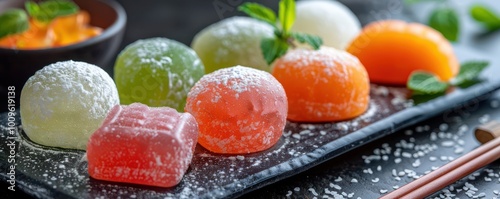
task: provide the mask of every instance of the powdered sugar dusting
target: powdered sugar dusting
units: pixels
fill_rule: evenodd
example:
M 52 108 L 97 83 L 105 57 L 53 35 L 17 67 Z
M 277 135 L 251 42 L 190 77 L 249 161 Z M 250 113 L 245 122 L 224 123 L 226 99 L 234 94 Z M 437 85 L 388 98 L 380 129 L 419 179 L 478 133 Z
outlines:
M 306 67 L 314 65 L 319 65 L 326 66 L 323 71 L 330 77 L 334 75 L 338 78 L 345 78 L 349 77 L 349 71 L 346 67 L 352 67 L 356 66 L 361 65 L 359 60 L 355 57 L 344 51 L 341 51 L 333 48 L 327 47 L 323 47 L 319 50 L 297 49 L 290 51 L 282 57 L 283 61 L 290 63 L 294 63 L 293 67 Z M 285 67 L 285 65 L 280 65 L 277 67 Z M 340 66 L 340 71 L 336 66 Z
M 204 74 L 204 67 L 199 58 L 194 51 L 185 45 L 176 41 L 164 38 L 148 38 L 150 39 L 139 40 L 127 46 L 118 57 L 115 69 L 115 80 L 117 83 L 120 94 L 120 98 L 124 104 L 129 104 L 135 102 L 140 102 L 152 106 L 167 106 L 182 111 L 184 107 L 187 94 L 196 81 Z
M 99 118 L 105 116 L 109 108 L 119 103 L 116 87 L 110 76 L 103 70 L 96 66 L 82 62 L 72 61 L 66 61 L 52 64 L 40 70 L 26 82 L 25 87 L 28 90 L 24 93 L 31 91 L 30 95 L 36 95 L 36 97 L 29 101 L 31 108 L 35 108 L 29 111 L 35 111 L 37 115 L 48 118 L 53 111 L 49 105 L 52 103 L 62 104 L 70 103 L 75 106 L 90 110 L 89 116 L 93 118 Z M 92 100 L 92 103 L 89 103 L 88 99 Z M 39 107 L 34 104 L 41 104 Z
M 245 153 L 254 152 L 266 149 L 272 146 L 279 138 L 285 125 L 288 106 L 285 92 L 282 86 L 273 76 L 266 72 L 248 67 L 240 66 L 235 66 L 218 70 L 203 77 L 197 82 L 188 95 L 188 99 L 186 107 L 186 111 L 192 114 L 196 118 L 201 130 L 199 143 L 212 151 L 216 151 L 222 153 Z
M 109 111 L 114 105 L 119 104 L 118 92 L 114 83 L 110 76 L 103 70 L 96 66 L 82 62 L 70 61 L 58 62 L 45 67 L 39 71 L 27 81 L 22 91 L 21 100 L 21 113 L 24 126 L 27 133 L 33 140 L 46 145 L 73 148 L 84 149 L 89 136 L 98 127 Z
M 196 84 L 189 93 L 189 97 L 194 97 L 199 94 L 203 92 L 212 92 L 212 90 L 208 90 L 203 86 L 209 84 L 214 84 L 223 86 L 229 88 L 236 93 L 236 97 L 240 94 L 247 91 L 251 88 L 257 88 L 262 86 L 262 82 L 268 79 L 273 78 L 270 74 L 263 72 L 251 68 L 240 66 L 236 66 L 234 67 L 218 70 L 208 75 L 203 76 L 200 80 L 204 84 Z M 218 101 L 221 95 L 215 95 L 214 101 Z

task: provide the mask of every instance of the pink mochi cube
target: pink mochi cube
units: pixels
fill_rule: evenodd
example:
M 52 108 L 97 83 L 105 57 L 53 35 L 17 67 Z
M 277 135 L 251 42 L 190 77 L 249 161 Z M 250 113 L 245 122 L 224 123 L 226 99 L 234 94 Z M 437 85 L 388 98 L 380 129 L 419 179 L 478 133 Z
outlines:
M 198 126 L 193 116 L 188 113 L 179 113 L 174 109 L 166 107 L 153 108 L 137 103 L 128 106 L 118 105 L 112 108 L 100 128 L 91 135 L 87 148 L 88 169 L 89 175 L 93 178 L 102 180 L 166 187 L 175 186 L 180 182 L 192 159 L 198 136 Z

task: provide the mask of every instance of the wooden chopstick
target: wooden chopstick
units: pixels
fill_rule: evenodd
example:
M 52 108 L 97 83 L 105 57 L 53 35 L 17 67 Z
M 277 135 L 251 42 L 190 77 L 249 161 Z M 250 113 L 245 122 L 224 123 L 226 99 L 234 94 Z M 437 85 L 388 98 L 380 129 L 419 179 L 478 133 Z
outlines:
M 479 169 L 500 158 L 500 137 L 496 137 L 496 138 L 484 144 L 463 156 L 416 180 L 388 194 L 381 197 L 381 199 L 410 198 L 410 199 L 419 198 L 423 198 L 439 190 Z
M 494 149 L 490 150 L 476 158 L 472 159 L 471 161 L 456 168 L 426 184 L 420 187 L 416 187 L 416 189 L 400 198 L 407 199 L 423 198 L 430 195 L 461 179 L 466 176 L 483 167 L 500 158 L 500 138 L 497 138 L 487 143 L 496 143 L 497 145 Z

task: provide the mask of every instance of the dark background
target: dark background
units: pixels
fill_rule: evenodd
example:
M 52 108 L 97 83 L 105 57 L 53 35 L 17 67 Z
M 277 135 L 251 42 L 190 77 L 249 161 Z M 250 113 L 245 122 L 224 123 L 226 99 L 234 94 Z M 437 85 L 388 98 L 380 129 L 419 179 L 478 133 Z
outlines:
M 131 0 L 117 0 L 126 10 L 128 18 L 126 32 L 121 48 L 139 39 L 155 37 L 164 37 L 182 42 L 187 45 L 190 45 L 192 40 L 196 34 L 204 28 L 223 19 L 238 15 L 245 16 L 245 14 L 237 10 L 238 6 L 245 2 L 257 2 L 273 9 L 277 12 L 279 0 L 253 0 L 251 1 L 237 0 L 149 0 L 145 1 Z M 395 18 L 405 18 L 402 14 L 405 10 L 401 0 L 341 0 L 346 5 L 359 17 L 363 25 L 376 19 Z
M 126 32 L 123 42 L 122 48 L 128 44 L 140 39 L 155 37 L 164 37 L 182 42 L 189 46 L 196 33 L 209 25 L 226 18 L 237 15 L 245 15 L 237 10 L 237 6 L 241 5 L 245 1 L 241 0 L 187 0 L 183 1 L 179 0 L 149 0 L 145 1 L 131 0 L 117 0 L 125 8 L 128 18 Z M 260 0 L 251 2 L 257 2 L 277 10 L 278 0 L 272 0 L 268 1 Z

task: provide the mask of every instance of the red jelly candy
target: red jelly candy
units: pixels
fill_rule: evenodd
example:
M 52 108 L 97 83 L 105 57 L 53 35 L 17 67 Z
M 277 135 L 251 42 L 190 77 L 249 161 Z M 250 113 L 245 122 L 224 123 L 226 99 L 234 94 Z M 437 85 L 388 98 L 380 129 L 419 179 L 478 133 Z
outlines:
M 195 117 L 199 125 L 200 131 L 199 143 L 208 150 L 218 153 L 235 154 L 256 152 L 264 150 L 269 148 L 277 142 L 281 136 L 286 123 L 286 119 L 288 107 L 286 94 L 282 86 L 273 76 L 266 72 L 247 67 L 237 66 L 228 68 L 220 69 L 201 78 L 189 92 L 185 109 Z
M 135 103 L 128 106 L 115 106 L 110 112 L 102 125 L 90 138 L 87 149 L 88 169 L 89 175 L 96 179 L 119 182 L 149 185 L 163 187 L 170 187 L 179 183 L 190 164 L 197 141 L 198 133 L 198 126 L 193 116 L 188 113 L 179 113 L 174 109 L 166 107 L 158 108 L 150 108 L 145 105 Z

